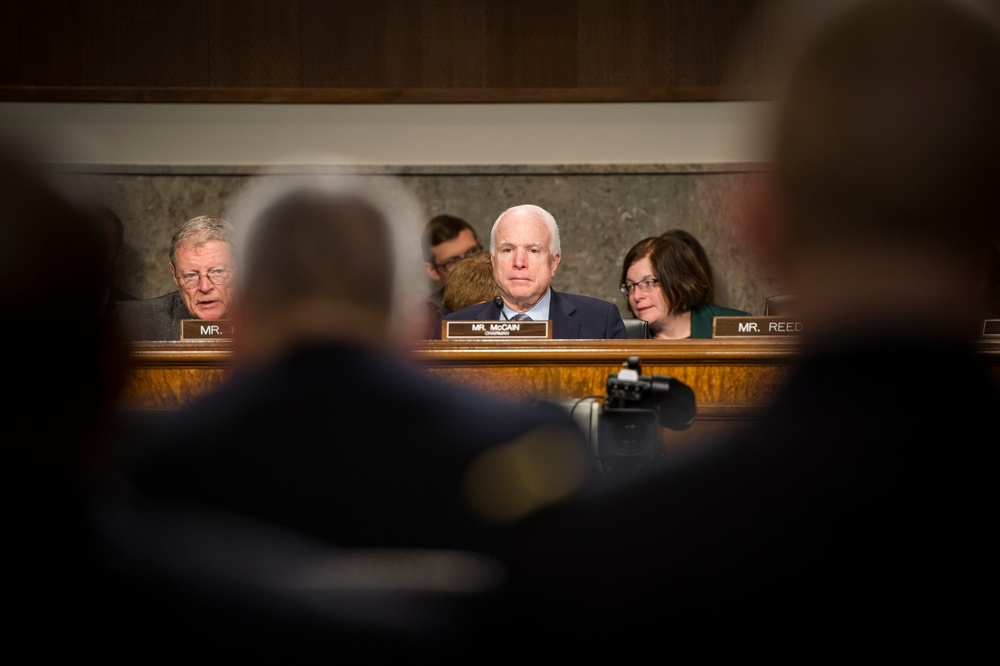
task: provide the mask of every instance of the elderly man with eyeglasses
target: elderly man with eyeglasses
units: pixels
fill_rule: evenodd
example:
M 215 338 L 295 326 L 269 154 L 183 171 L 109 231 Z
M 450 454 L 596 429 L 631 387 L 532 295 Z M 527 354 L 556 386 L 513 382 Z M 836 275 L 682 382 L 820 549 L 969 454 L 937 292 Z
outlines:
M 188 319 L 221 320 L 231 316 L 233 300 L 231 290 L 235 268 L 233 254 L 234 232 L 232 225 L 224 219 L 208 216 L 198 216 L 188 220 L 179 227 L 171 239 L 169 250 L 169 265 L 177 290 L 158 297 L 120 303 L 115 310 L 117 320 L 127 338 L 133 340 L 180 340 L 181 320 Z

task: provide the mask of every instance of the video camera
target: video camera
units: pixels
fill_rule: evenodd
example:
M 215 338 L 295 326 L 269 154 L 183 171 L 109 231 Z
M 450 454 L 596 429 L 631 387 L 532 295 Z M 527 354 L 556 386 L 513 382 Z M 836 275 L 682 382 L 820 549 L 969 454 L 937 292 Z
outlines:
M 627 359 L 618 373 L 607 375 L 607 395 L 599 402 L 591 402 L 589 409 L 580 409 L 585 399 L 557 401 L 573 413 L 577 422 L 589 437 L 593 454 L 604 472 L 640 468 L 663 455 L 660 427 L 682 431 L 693 424 L 696 413 L 696 399 L 692 389 L 675 378 L 661 375 L 642 375 L 640 357 L 632 356 Z
M 684 430 L 692 425 L 696 412 L 696 399 L 692 389 L 675 378 L 661 375 L 642 376 L 639 356 L 629 357 L 619 373 L 609 375 L 607 381 L 607 396 L 598 433 L 597 454 L 606 472 L 624 466 L 637 467 L 663 454 L 660 436 L 660 426 L 674 430 Z

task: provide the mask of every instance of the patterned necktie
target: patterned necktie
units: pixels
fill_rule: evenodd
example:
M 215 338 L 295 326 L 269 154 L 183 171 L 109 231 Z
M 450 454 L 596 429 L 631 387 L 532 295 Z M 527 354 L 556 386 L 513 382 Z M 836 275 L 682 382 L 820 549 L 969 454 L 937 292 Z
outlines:
M 532 320 L 527 314 L 523 313 L 517 313 L 510 319 L 515 321 L 519 321 Z

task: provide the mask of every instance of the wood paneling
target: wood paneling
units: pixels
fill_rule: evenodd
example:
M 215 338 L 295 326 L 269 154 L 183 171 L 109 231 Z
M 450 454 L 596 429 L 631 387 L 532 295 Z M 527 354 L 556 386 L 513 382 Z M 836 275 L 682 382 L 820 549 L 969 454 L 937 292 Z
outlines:
M 217 388 L 230 376 L 233 362 L 233 345 L 231 340 L 207 340 L 201 341 L 135 343 L 130 347 L 130 368 L 123 391 L 123 404 L 127 409 L 175 409 Z
M 686 431 L 660 430 L 664 449 L 673 453 L 700 441 L 747 425 L 780 385 L 796 352 L 794 343 L 756 339 L 748 341 L 685 341 L 666 343 L 650 340 L 567 341 L 563 340 L 484 342 L 423 341 L 414 346 L 409 358 L 418 367 L 439 378 L 511 400 L 528 402 L 541 399 L 562 401 L 606 396 L 607 375 L 616 373 L 629 356 L 639 355 L 644 375 L 668 375 L 683 381 L 696 392 L 699 412 L 694 425 Z M 143 342 L 132 345 L 132 368 L 125 391 L 125 405 L 134 409 L 174 409 L 220 386 L 230 375 L 233 349 L 229 341 Z
M 301 43 L 303 31 L 300 2 L 293 0 L 274 2 L 270 0 L 216 0 L 207 4 L 209 42 L 207 68 L 210 78 L 207 85 L 214 88 L 250 87 L 267 88 L 303 85 L 303 49 L 293 47 Z
M 756 339 L 752 340 L 698 340 L 663 342 L 652 340 L 544 340 L 491 342 L 419 341 L 413 347 L 408 357 L 420 368 L 443 379 L 512 400 L 563 399 L 605 395 L 608 374 L 615 374 L 629 356 L 640 356 L 643 375 L 666 375 L 676 378 L 694 388 L 700 405 L 713 405 L 730 410 L 734 407 L 752 408 L 765 403 L 781 383 L 797 349 L 788 339 Z M 125 395 L 130 406 L 140 408 L 174 408 L 222 384 L 233 365 L 231 341 L 199 341 L 134 343 L 131 352 L 131 372 Z
M 766 0 L 358 0 L 289 0 L 281 3 L 267 0 L 98 0 L 66 3 L 60 0 L 7 0 L 0 4 L 0 101 L 310 102 L 314 103 L 644 101 L 748 99 L 761 97 L 763 90 L 740 87 L 727 78 L 737 61 L 753 63 L 749 78 L 759 80 L 768 63 L 755 51 L 769 51 L 780 36 L 771 24 L 750 21 Z M 734 46 L 744 43 L 747 28 L 758 32 L 751 53 L 736 53 Z

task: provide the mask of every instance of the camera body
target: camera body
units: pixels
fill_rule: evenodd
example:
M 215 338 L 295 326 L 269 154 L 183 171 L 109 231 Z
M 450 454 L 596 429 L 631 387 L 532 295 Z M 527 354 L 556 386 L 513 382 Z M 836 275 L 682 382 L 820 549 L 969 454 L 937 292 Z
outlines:
M 594 397 L 552 401 L 569 411 L 590 442 L 593 457 L 602 472 L 610 472 L 641 468 L 663 455 L 661 428 L 680 430 L 688 428 L 693 423 L 696 411 L 695 396 L 690 387 L 671 377 L 659 375 L 642 376 L 639 357 L 629 357 L 619 372 L 608 376 L 606 398 Z
M 658 419 L 654 410 L 642 408 L 609 408 L 602 413 L 597 441 L 597 457 L 603 471 L 610 472 L 625 468 L 630 469 L 642 467 L 663 455 Z
M 609 375 L 607 381 L 607 397 L 601 416 L 597 440 L 597 456 L 605 471 L 641 467 L 663 455 L 660 432 L 661 427 L 680 431 L 691 426 L 696 414 L 696 399 L 690 387 L 671 377 L 660 375 L 642 376 L 639 356 L 629 357 L 619 373 Z

